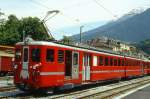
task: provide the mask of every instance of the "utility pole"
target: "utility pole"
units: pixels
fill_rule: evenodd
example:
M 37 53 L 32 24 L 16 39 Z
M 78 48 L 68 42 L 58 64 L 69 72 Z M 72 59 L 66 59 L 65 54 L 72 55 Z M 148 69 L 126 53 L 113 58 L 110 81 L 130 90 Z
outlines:
M 82 26 L 84 25 L 80 26 L 80 43 L 82 43 L 82 30 L 84 26 Z
M 25 31 L 23 29 L 23 43 L 25 40 Z

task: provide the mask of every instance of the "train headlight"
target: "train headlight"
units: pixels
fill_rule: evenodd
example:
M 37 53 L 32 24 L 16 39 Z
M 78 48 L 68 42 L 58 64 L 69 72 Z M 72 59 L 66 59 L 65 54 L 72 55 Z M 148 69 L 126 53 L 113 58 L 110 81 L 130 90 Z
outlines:
M 17 69 L 18 67 L 18 65 L 16 63 L 14 66 L 14 69 Z
M 34 65 L 33 68 L 34 70 L 41 66 L 41 63 Z

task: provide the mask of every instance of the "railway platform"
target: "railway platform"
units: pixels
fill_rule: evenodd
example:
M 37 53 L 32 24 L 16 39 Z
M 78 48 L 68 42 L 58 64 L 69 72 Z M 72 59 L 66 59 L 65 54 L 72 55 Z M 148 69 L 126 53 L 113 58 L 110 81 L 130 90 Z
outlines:
M 147 87 L 146 87 L 142 89 L 140 89 L 133 93 L 129 95 L 128 95 L 122 99 L 150 99 L 150 86 L 149 86 Z

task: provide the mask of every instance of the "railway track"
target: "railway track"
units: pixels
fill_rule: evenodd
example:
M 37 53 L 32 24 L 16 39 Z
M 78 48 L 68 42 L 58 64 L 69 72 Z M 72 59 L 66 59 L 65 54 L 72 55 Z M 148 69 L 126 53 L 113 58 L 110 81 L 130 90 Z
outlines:
M 146 77 L 144 78 L 140 78 L 128 81 L 126 81 L 114 84 L 106 85 L 107 86 L 102 86 L 98 87 L 85 90 L 81 91 L 71 92 L 73 93 L 68 93 L 60 95 L 52 96 L 51 96 L 47 98 L 58 99 L 73 99 L 71 98 L 76 99 L 76 98 L 79 99 L 109 99 L 113 97 L 117 96 L 127 91 L 134 89 L 138 87 L 143 86 L 146 84 L 150 83 L 150 77 Z
M 15 86 L 9 86 L 7 87 L 0 87 L 0 99 L 8 99 L 12 98 L 17 95 L 24 92 L 19 91 Z
M 120 82 L 118 83 L 110 84 L 105 86 L 101 86 L 93 88 L 82 90 L 80 90 L 68 92 L 62 93 L 64 92 L 57 94 L 48 94 L 40 96 L 36 95 L 36 96 L 32 94 L 28 94 L 17 90 L 15 93 L 15 91 L 11 92 L 9 92 L 9 95 L 2 96 L 0 95 L 1 97 L 0 98 L 18 98 L 16 99 L 24 98 L 22 99 L 31 98 L 37 98 L 41 99 L 41 98 L 45 99 L 43 98 L 56 99 L 73 99 L 71 98 L 76 99 L 76 98 L 79 99 L 106 99 L 110 98 L 109 99 L 117 96 L 121 94 L 126 92 L 127 91 L 132 90 L 138 87 L 143 86 L 146 84 L 150 83 L 150 77 L 143 77 L 145 78 L 140 78 L 127 81 Z
M 12 80 L 13 78 L 13 76 L 3 76 L 5 77 L 0 77 L 0 80 Z
M 10 86 L 6 87 L 0 87 L 0 92 L 11 91 L 11 90 L 15 90 L 17 88 L 14 86 Z

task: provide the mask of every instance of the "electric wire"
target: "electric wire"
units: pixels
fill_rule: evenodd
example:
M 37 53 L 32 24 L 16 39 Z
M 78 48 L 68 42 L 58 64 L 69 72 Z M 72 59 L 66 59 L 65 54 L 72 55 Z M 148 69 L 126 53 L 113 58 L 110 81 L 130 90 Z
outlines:
M 77 23 L 81 21 L 79 19 L 75 19 L 65 14 L 61 11 L 60 10 L 59 14 L 65 17 L 71 21 L 76 22 Z M 34 0 L 29 0 L 32 2 L 36 4 L 45 8 L 49 10 L 54 10 L 52 8 L 48 7 L 45 5 L 41 3 Z
M 102 8 L 108 13 L 115 18 L 118 19 L 117 15 L 116 15 L 105 7 L 99 2 L 101 1 L 93 0 L 98 6 Z

